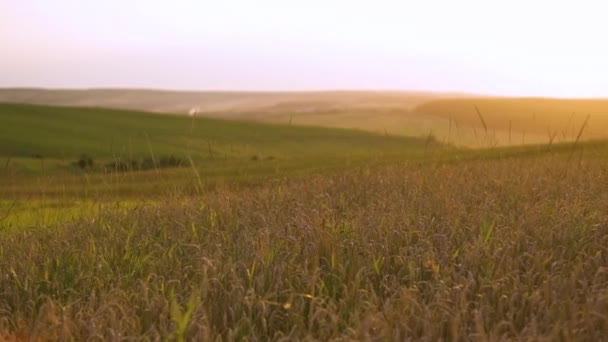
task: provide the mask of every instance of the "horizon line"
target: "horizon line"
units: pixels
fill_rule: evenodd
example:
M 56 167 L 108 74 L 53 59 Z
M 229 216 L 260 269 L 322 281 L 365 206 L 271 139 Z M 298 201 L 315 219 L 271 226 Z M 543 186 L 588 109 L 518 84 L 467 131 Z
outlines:
M 553 96 L 531 95 L 512 95 L 481 93 L 461 91 L 400 89 L 390 88 L 385 89 L 361 88 L 343 88 L 295 89 L 260 89 L 256 90 L 250 89 L 220 89 L 216 88 L 208 89 L 178 88 L 129 87 L 56 87 L 34 86 L 23 86 L 9 87 L 1 86 L 0 91 L 78 91 L 132 91 L 155 92 L 178 93 L 201 93 L 250 94 L 310 94 L 353 93 L 374 93 L 379 94 L 383 93 L 402 94 L 454 95 L 464 97 L 506 98 L 525 99 L 547 99 L 570 100 L 607 100 L 608 96 Z

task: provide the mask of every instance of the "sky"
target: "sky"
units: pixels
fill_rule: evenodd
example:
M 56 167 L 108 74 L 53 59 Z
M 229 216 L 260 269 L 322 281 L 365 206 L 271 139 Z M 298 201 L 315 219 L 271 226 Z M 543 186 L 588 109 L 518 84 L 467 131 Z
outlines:
M 449 91 L 502 95 L 570 97 L 608 97 L 608 46 L 606 42 L 608 5 L 601 1 L 519 0 L 418 0 L 307 0 L 301 1 L 279 0 L 0 0 L 0 87 L 93 88 L 106 87 L 190 90 L 401 90 Z

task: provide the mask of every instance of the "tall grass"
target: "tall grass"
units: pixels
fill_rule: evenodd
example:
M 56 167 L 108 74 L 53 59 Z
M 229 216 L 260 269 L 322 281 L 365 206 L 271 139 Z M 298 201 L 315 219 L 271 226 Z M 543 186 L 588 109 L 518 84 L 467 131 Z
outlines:
M 276 179 L 260 186 L 210 191 L 193 196 L 178 193 L 152 203 L 123 207 L 106 206 L 95 212 L 52 227 L 25 229 L 0 233 L 0 335 L 52 339 L 120 339 L 273 340 L 490 340 L 513 339 L 550 340 L 602 340 L 608 333 L 608 191 L 608 159 L 584 157 L 577 172 L 562 172 L 571 166 L 564 154 L 545 154 L 541 156 L 429 163 L 405 163 L 374 170 L 364 168 L 333 175 L 308 176 L 302 179 Z

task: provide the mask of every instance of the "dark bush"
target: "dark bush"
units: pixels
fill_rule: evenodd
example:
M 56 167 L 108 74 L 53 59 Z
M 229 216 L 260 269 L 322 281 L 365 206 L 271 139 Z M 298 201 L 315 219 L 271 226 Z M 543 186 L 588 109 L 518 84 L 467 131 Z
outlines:
M 159 165 L 161 168 L 174 167 L 181 167 L 187 165 L 186 160 L 177 157 L 172 155 L 168 156 L 166 156 L 162 157 L 159 161 Z
M 75 165 L 81 169 L 89 169 L 93 168 L 94 163 L 92 158 L 86 154 L 82 154 L 74 163 L 74 165 Z
M 140 168 L 143 170 L 148 170 L 157 168 L 156 162 L 151 158 L 145 158 L 141 161 Z
M 180 158 L 173 155 L 163 156 L 157 160 L 148 157 L 140 160 L 134 159 L 123 160 L 119 159 L 105 165 L 103 169 L 107 172 L 122 172 L 142 170 L 148 170 L 162 168 L 170 168 L 187 166 L 188 164 L 186 159 Z
M 104 171 L 109 172 L 124 172 L 136 170 L 132 161 L 125 161 L 118 159 L 114 161 L 104 165 Z M 138 165 L 136 164 L 135 164 L 136 167 Z

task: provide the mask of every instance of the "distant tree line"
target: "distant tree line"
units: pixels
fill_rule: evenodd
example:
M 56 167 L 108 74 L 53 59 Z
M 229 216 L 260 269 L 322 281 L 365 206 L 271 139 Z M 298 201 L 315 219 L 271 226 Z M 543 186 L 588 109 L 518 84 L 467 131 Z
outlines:
M 110 162 L 104 163 L 100 168 L 105 172 L 123 172 L 149 170 L 153 169 L 168 168 L 183 167 L 188 165 L 188 161 L 186 159 L 172 155 L 168 155 L 166 156 L 162 156 L 156 159 L 151 157 L 141 158 L 116 158 Z M 93 169 L 95 168 L 95 163 L 92 157 L 82 153 L 72 165 L 82 170 Z

